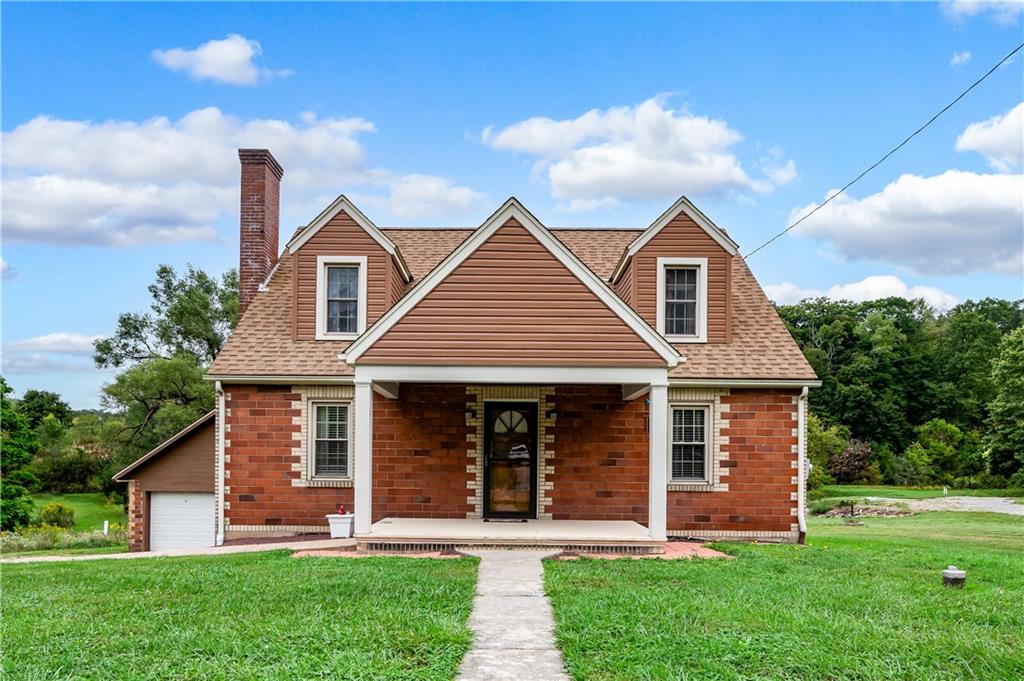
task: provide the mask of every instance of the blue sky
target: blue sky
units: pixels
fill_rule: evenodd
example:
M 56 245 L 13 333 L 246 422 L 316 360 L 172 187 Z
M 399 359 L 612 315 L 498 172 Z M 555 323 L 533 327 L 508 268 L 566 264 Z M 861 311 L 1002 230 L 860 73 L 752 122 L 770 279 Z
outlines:
M 4 374 L 19 393 L 29 387 L 56 390 L 78 408 L 99 405 L 99 388 L 112 375 L 90 368 L 88 340 L 112 331 L 118 313 L 143 310 L 157 264 L 196 265 L 216 274 L 237 264 L 237 146 L 268 146 L 284 164 L 282 233 L 307 222 L 336 194 L 346 192 L 380 225 L 477 225 L 508 195 L 516 195 L 548 226 L 647 226 L 678 194 L 686 194 L 749 251 L 879 157 L 1021 41 L 1020 4 L 717 4 L 647 5 L 3 4 L 3 312 Z M 784 303 L 818 292 L 858 299 L 887 294 L 922 295 L 939 304 L 988 296 L 1021 298 L 1021 194 L 1022 59 L 1016 59 L 851 191 L 851 195 L 751 259 L 750 266 L 772 296 Z

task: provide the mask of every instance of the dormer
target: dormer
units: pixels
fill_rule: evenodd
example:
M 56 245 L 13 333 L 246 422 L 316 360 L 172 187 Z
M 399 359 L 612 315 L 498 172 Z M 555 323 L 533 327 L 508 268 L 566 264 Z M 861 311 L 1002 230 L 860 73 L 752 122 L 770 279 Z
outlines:
M 725 232 L 715 225 L 685 197 L 681 197 L 626 248 L 610 280 L 617 293 L 663 336 L 676 345 L 729 342 L 731 334 L 730 326 L 732 258 L 738 255 L 738 246 Z

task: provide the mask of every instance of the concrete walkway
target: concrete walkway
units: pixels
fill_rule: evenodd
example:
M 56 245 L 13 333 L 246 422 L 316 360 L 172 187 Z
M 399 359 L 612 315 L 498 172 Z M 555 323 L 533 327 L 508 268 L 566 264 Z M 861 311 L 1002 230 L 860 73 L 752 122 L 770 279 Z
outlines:
M 543 573 L 542 560 L 551 551 L 523 550 L 482 550 L 469 552 L 480 557 L 476 596 L 469 624 L 474 632 L 474 645 L 462 661 L 458 681 L 568 681 L 561 654 L 555 645 L 552 609 L 543 589 L 542 577 Z
M 162 557 L 221 555 L 270 551 L 282 549 L 297 550 L 355 548 L 356 539 L 326 539 L 322 540 L 301 540 L 259 543 L 226 545 L 217 547 L 124 553 L 69 555 L 22 556 L 2 559 L 0 563 L 66 562 L 100 560 L 129 560 Z

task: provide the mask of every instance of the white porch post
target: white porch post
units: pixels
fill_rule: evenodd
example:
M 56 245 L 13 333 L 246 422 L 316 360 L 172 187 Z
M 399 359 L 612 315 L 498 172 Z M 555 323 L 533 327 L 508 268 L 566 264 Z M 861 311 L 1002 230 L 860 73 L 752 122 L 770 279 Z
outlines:
M 667 473 L 668 385 L 659 385 L 651 383 L 649 397 L 649 494 L 648 531 L 653 540 L 667 540 Z
M 355 459 L 354 468 L 354 534 L 369 534 L 372 522 L 372 451 L 373 429 L 373 400 L 372 381 L 361 380 L 357 378 L 354 385 L 355 389 L 354 404 L 355 411 L 354 428 Z

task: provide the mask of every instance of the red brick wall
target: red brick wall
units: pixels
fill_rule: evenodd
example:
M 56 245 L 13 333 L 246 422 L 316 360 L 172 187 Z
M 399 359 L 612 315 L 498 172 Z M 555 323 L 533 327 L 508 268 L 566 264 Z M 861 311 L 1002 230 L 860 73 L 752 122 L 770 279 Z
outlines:
M 550 510 L 554 519 L 647 521 L 648 467 L 647 406 L 645 398 L 623 403 L 619 386 L 558 386 L 552 400 L 557 416 L 550 435 Z M 374 396 L 374 521 L 386 516 L 462 518 L 475 509 L 466 502 L 471 428 L 465 424 L 466 391 L 463 385 L 403 384 L 397 402 Z M 668 492 L 668 528 L 672 531 L 790 531 L 796 502 L 792 501 L 797 421 L 795 391 L 737 390 L 722 399 L 723 434 L 730 442 L 722 445 L 727 492 Z M 291 480 L 301 475 L 292 469 L 299 428 L 292 402 L 300 397 L 285 386 L 229 386 L 227 493 L 229 526 L 325 525 L 323 516 L 341 502 L 352 508 L 352 488 L 292 487 Z
M 475 509 L 467 501 L 467 484 L 472 478 L 466 467 L 473 462 L 466 453 L 471 444 L 466 437 L 476 429 L 466 425 L 466 389 L 464 385 L 403 384 L 400 389 L 400 399 L 395 401 L 377 396 L 374 405 L 374 449 L 373 510 L 374 520 L 389 516 L 451 518 L 463 518 Z
M 134 480 L 129 480 L 127 489 L 128 507 L 129 551 L 135 552 L 145 550 L 146 517 L 145 496 L 138 482 Z
M 473 508 L 468 504 L 467 439 L 465 385 L 440 386 L 407 384 L 401 386 L 401 399 L 393 402 L 375 394 L 374 411 L 374 521 L 390 515 L 409 517 L 465 517 Z M 323 516 L 341 503 L 353 509 L 353 488 L 295 487 L 291 481 L 302 475 L 291 468 L 298 460 L 292 449 L 297 447 L 300 427 L 293 420 L 301 414 L 292 403 L 300 397 L 286 386 L 235 386 L 226 386 L 228 417 L 227 478 L 228 528 L 241 525 L 274 526 L 303 525 L 327 526 Z
M 547 446 L 555 453 L 548 460 L 554 471 L 547 479 L 552 482 L 550 510 L 554 519 L 595 520 L 632 520 L 646 525 L 648 504 L 648 459 L 647 406 L 643 398 L 623 403 L 620 386 L 559 386 L 553 399 L 557 415 L 554 427 L 549 429 L 555 440 Z
M 797 503 L 790 495 L 798 490 L 793 480 L 798 471 L 792 464 L 798 455 L 793 451 L 799 440 L 793 433 L 798 426 L 796 391 L 776 390 L 732 390 L 730 395 L 721 397 L 722 404 L 730 407 L 720 413 L 723 423 L 720 435 L 728 437 L 730 443 L 720 445 L 725 458 L 722 482 L 728 483 L 728 492 L 670 492 L 668 499 L 668 530 L 694 531 L 698 535 L 700 530 L 789 531 L 798 518 L 790 513 Z
M 300 397 L 287 386 L 261 386 L 237 385 L 224 387 L 230 398 L 226 401 L 228 431 L 225 436 L 229 444 L 225 449 L 228 492 L 225 497 L 228 507 L 225 512 L 229 532 L 232 526 L 247 525 L 268 526 L 313 525 L 326 527 L 325 514 L 332 512 L 340 502 L 351 508 L 353 501 L 353 490 L 349 488 L 317 488 L 292 486 L 291 480 L 301 477 L 301 472 L 291 470 L 296 460 L 292 449 L 297 446 L 300 426 L 293 421 L 301 412 L 293 407 L 293 402 Z

